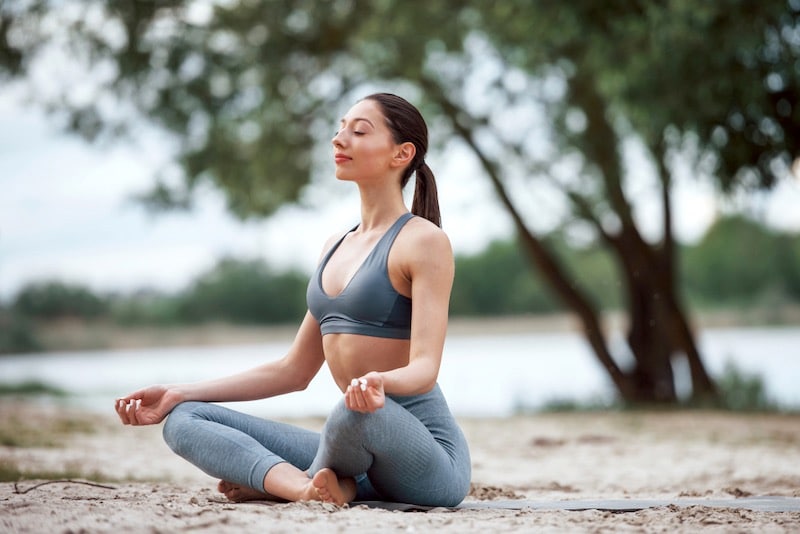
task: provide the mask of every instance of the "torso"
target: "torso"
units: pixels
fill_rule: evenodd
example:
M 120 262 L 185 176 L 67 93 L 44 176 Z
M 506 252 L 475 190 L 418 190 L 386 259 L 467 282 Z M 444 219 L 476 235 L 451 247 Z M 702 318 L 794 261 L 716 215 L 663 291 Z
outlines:
M 343 393 L 353 378 L 359 377 L 371 371 L 383 372 L 402 367 L 408 364 L 410 341 L 406 340 L 391 339 L 349 334 L 328 334 L 323 337 L 323 348 L 327 365 L 338 387 Z
M 410 341 L 406 339 L 397 339 L 345 333 L 326 333 L 322 339 L 326 362 L 335 381 L 343 392 L 353 378 L 361 376 L 371 371 L 388 371 L 408 364 Z M 348 286 L 388 228 L 368 232 L 350 232 L 342 241 L 326 263 L 320 277 L 322 292 L 331 297 L 339 296 Z M 409 298 L 411 294 L 411 281 L 404 271 L 401 254 L 394 253 L 402 246 L 404 230 L 401 230 L 390 250 L 387 263 L 389 281 L 397 293 Z M 410 227 L 413 220 L 405 224 Z

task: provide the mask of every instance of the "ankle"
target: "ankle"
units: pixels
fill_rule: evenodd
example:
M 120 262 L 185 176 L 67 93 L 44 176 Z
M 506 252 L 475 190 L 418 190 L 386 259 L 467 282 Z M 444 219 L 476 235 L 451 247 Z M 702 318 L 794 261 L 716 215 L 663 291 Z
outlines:
M 357 493 L 357 486 L 356 482 L 354 478 L 346 478 L 340 480 L 340 486 L 342 490 L 344 496 L 347 503 L 354 501 Z

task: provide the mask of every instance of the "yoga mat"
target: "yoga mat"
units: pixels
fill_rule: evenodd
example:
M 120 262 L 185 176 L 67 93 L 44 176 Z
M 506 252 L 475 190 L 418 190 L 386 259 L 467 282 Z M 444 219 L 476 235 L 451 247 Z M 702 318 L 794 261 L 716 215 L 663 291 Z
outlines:
M 628 499 L 554 500 L 521 500 L 465 501 L 453 508 L 439 508 L 400 503 L 377 501 L 368 501 L 352 502 L 351 506 L 363 505 L 395 511 L 427 511 L 439 509 L 455 510 L 464 509 L 499 509 L 520 510 L 524 509 L 577 511 L 592 510 L 619 512 L 631 512 L 645 509 L 674 505 L 682 507 L 697 506 L 746 509 L 754 511 L 781 512 L 800 512 L 800 497 L 758 496 L 754 497 L 723 499 L 725 498 L 687 498 L 665 499 Z

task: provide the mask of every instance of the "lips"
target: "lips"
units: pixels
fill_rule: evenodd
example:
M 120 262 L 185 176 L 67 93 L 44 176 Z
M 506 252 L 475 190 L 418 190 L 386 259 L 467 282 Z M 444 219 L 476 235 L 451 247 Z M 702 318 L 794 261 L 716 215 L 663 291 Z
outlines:
M 335 163 L 343 163 L 351 160 L 352 158 L 349 157 L 342 154 L 336 154 L 335 153 L 334 158 Z

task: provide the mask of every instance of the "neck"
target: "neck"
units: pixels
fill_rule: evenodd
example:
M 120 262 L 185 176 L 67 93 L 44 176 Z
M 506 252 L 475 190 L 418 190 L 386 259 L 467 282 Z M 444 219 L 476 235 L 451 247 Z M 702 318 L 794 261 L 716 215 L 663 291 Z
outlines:
M 402 191 L 397 187 L 390 188 L 386 187 L 371 188 L 359 185 L 361 201 L 361 223 L 358 230 L 365 231 L 376 229 L 384 229 L 393 223 L 404 213 L 408 211 L 403 200 Z

